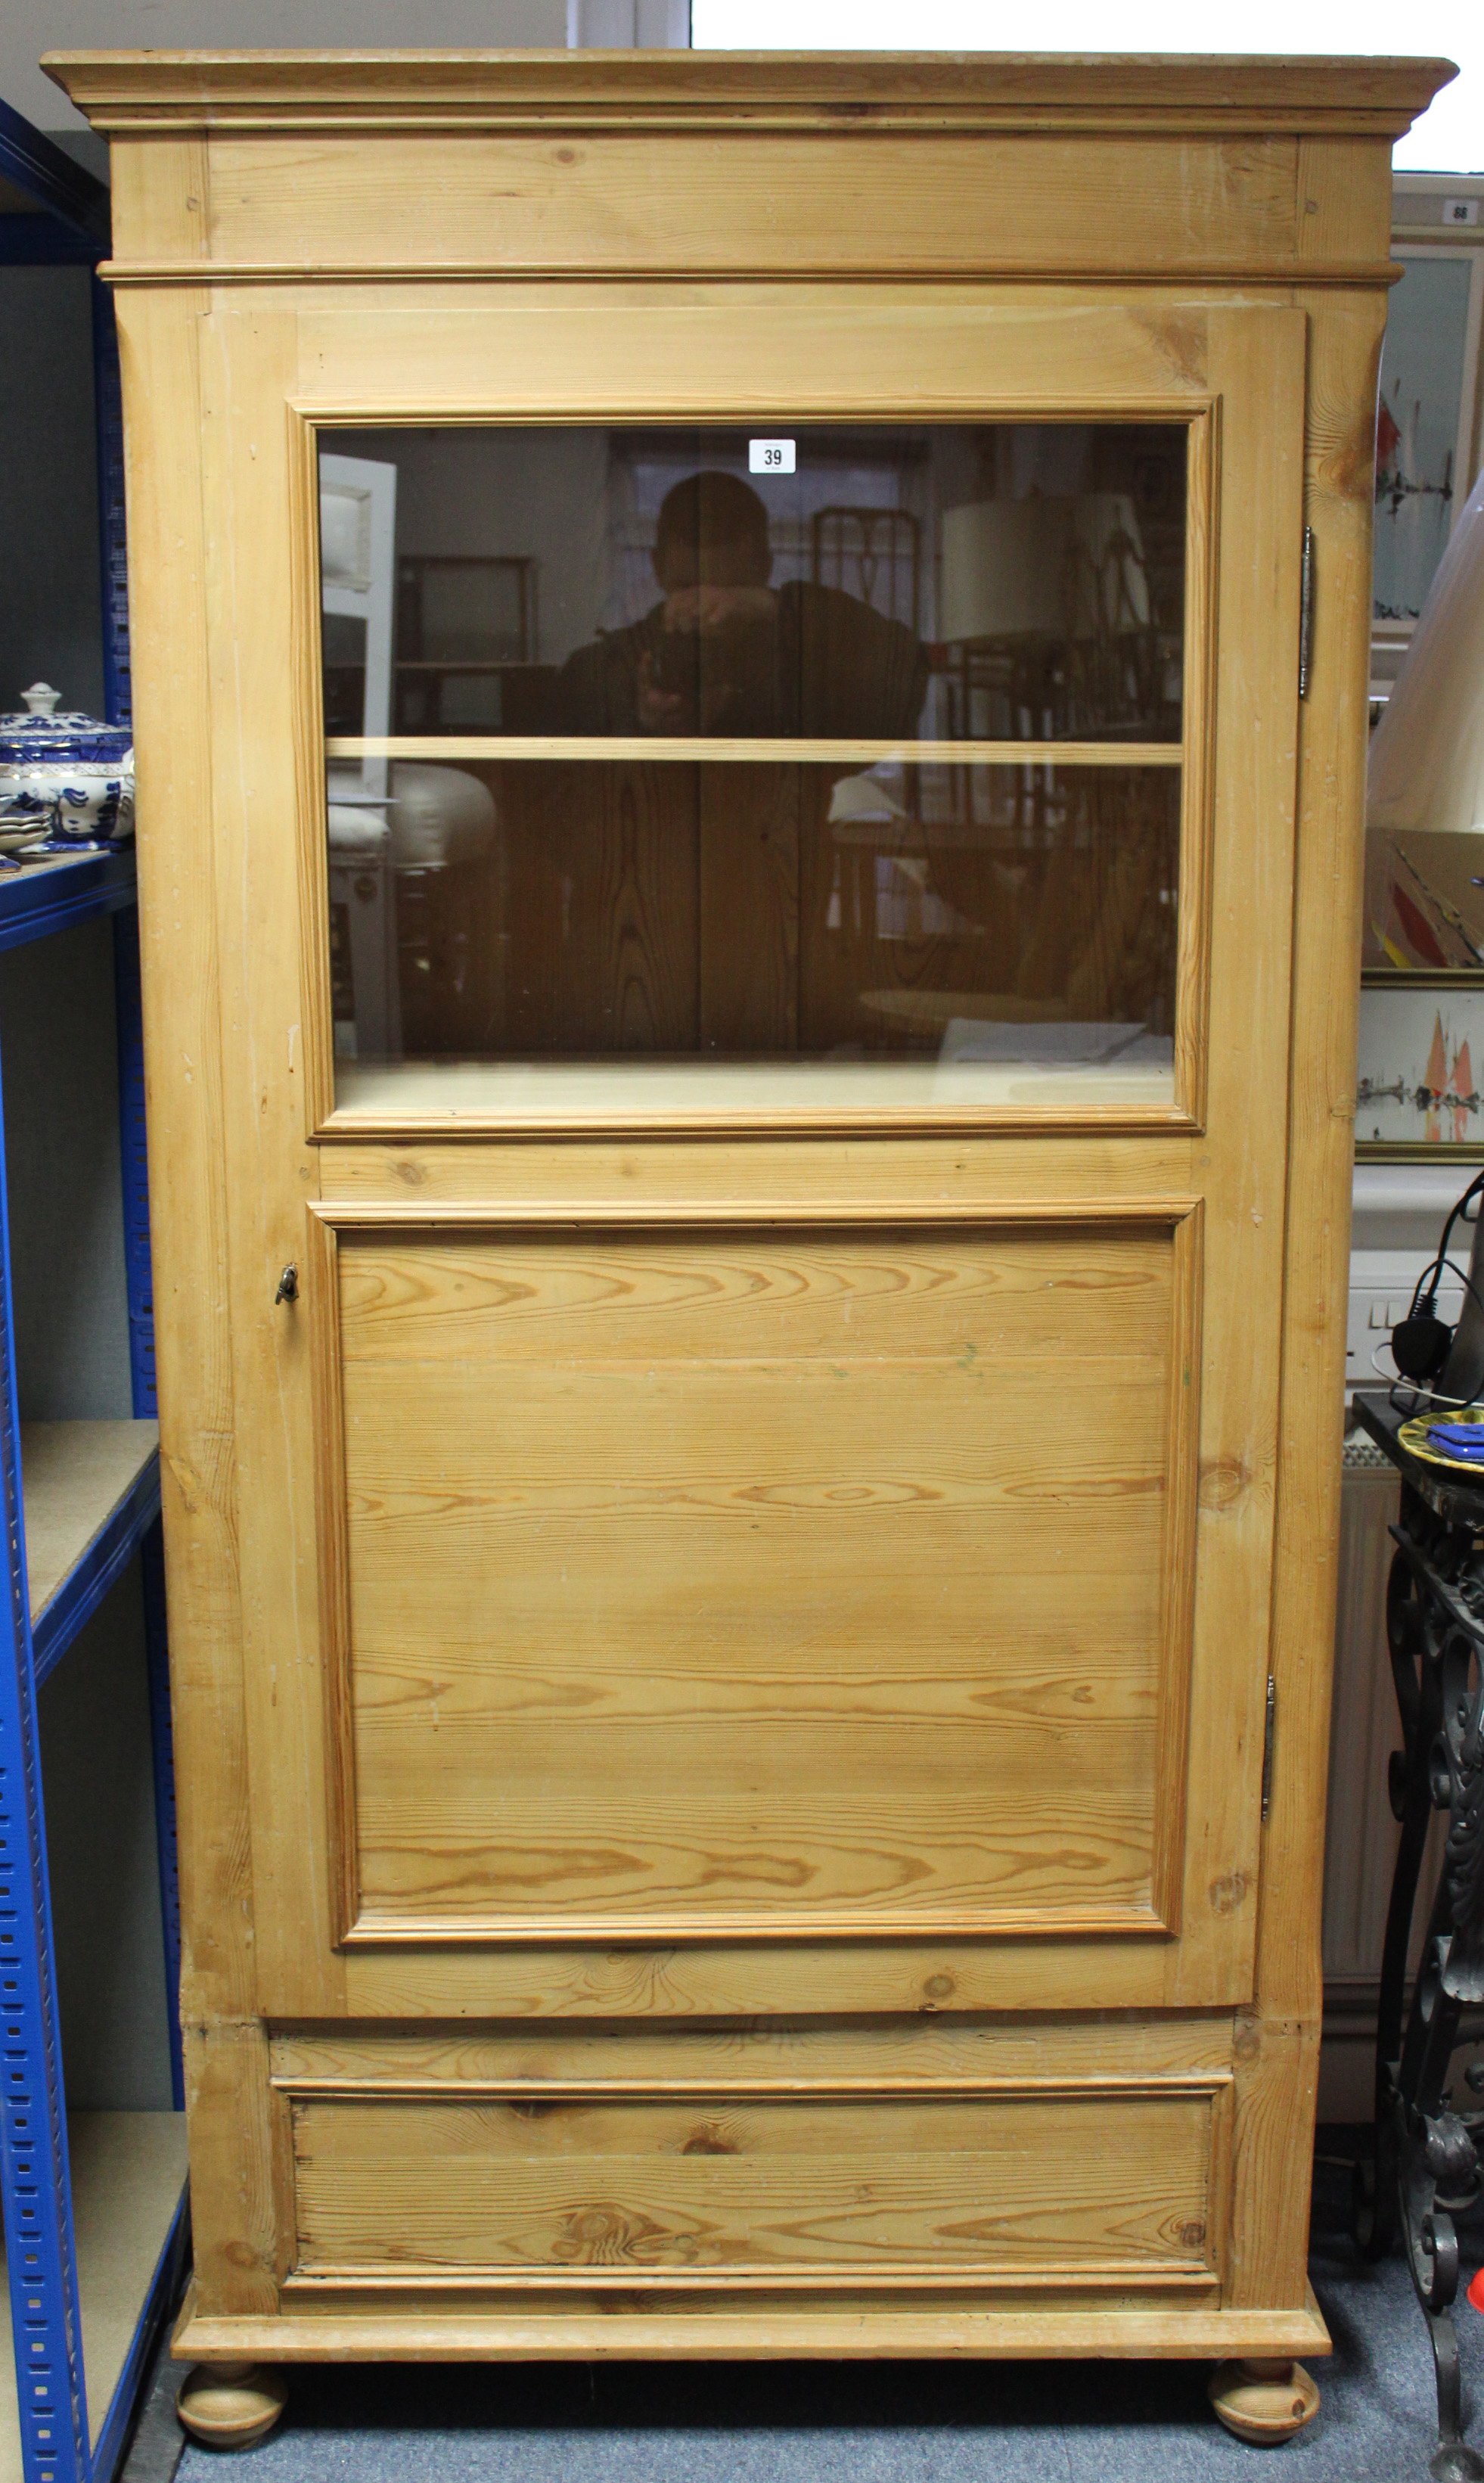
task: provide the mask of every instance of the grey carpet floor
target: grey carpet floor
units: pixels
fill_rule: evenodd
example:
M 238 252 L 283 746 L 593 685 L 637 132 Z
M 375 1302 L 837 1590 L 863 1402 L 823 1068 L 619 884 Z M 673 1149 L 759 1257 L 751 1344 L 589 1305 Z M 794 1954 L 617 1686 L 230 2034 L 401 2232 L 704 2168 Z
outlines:
M 252 2483 L 1237 2483 L 1424 2482 L 1436 2434 L 1431 2359 L 1423 2325 L 1399 2257 L 1373 2268 L 1359 2259 L 1346 2237 L 1347 2176 L 1324 2163 L 1317 2172 L 1311 2271 L 1336 2350 L 1312 2366 L 1322 2390 L 1321 2412 L 1310 2430 L 1277 2453 L 1246 2449 L 1219 2429 L 1205 2399 L 1208 2365 L 1170 2363 L 626 2365 L 539 2367 L 387 2366 L 300 2371 L 280 2431 L 232 2467 Z M 1473 2443 L 1484 2451 L 1484 2322 L 1460 2296 L 1458 2317 Z M 179 2465 L 179 2483 L 224 2483 L 221 2459 L 192 2446 Z M 1467 2278 L 1484 2258 L 1484 2218 L 1476 2211 L 1462 2234 Z

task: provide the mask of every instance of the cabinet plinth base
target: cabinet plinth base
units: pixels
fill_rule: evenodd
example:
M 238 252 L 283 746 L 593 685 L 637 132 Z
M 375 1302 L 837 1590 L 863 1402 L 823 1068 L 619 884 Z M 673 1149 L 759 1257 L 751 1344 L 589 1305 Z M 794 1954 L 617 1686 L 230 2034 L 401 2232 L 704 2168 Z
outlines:
M 1302 2305 L 1284 2309 L 1100 2310 L 1047 2295 L 995 2310 L 961 2305 L 929 2309 L 902 2305 L 820 2304 L 707 2305 L 702 2310 L 666 2303 L 636 2311 L 576 2302 L 552 2306 L 366 2304 L 329 2295 L 311 2309 L 274 2316 L 202 2311 L 193 2283 L 171 2340 L 176 2361 L 222 2365 L 259 2359 L 275 2370 L 289 2364 L 403 2361 L 523 2362 L 946 2358 L 1025 2359 L 1100 2357 L 1234 2363 L 1241 2356 L 1280 2361 L 1329 2353 L 1331 2340 L 1312 2290 Z
M 1312 2421 L 1319 2407 L 1319 2390 L 1309 2372 L 1296 2361 L 1244 2359 L 1222 2363 L 1213 2374 L 1208 2389 L 1209 2399 L 1221 2423 L 1237 2438 L 1252 2444 L 1272 2444 L 1288 2439 Z
M 274 2428 L 282 2414 L 287 2395 L 286 2383 L 277 2371 L 250 2361 L 197 2364 L 187 2375 L 177 2398 L 177 2416 L 183 2427 L 196 2439 L 218 2449 L 247 2448 L 258 2443 Z

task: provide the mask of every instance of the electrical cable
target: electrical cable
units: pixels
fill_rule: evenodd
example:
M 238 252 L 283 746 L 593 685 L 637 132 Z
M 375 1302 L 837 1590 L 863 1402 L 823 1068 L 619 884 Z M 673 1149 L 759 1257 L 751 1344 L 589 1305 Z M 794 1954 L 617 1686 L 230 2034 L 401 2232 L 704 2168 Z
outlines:
M 1406 1318 L 1392 1325 L 1390 1342 L 1394 1373 L 1388 1394 L 1391 1410 L 1411 1415 L 1422 1404 L 1440 1409 L 1468 1410 L 1476 1401 L 1441 1396 L 1431 1383 L 1441 1374 L 1456 1340 L 1457 1326 L 1438 1318 L 1436 1305 L 1444 1271 L 1455 1274 L 1477 1308 L 1484 1315 L 1484 1300 L 1470 1274 L 1448 1256 L 1453 1229 L 1474 1200 L 1484 1201 L 1484 1171 L 1473 1176 L 1446 1215 L 1437 1252 L 1417 1279 Z M 1371 1348 L 1371 1368 L 1378 1377 L 1388 1377 L 1378 1370 L 1378 1352 L 1388 1348 L 1379 1345 Z M 1409 1389 L 1412 1401 L 1404 1407 L 1397 1402 L 1398 1389 Z

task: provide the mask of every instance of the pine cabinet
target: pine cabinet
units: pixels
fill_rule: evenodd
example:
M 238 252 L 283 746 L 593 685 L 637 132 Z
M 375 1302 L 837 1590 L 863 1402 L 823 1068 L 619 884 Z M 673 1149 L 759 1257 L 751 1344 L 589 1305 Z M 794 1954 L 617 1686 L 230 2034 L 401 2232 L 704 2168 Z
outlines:
M 199 2359 L 1088 2352 L 1286 2359 L 1328 2342 L 1305 2277 L 1350 1176 L 1376 366 L 1389 285 L 1390 147 L 1444 75 L 1438 64 L 156 52 L 55 58 L 54 72 L 114 144 L 115 260 L 125 392 L 158 1350 L 187 1958 L 184 1993 L 197 2274 L 177 2348 Z

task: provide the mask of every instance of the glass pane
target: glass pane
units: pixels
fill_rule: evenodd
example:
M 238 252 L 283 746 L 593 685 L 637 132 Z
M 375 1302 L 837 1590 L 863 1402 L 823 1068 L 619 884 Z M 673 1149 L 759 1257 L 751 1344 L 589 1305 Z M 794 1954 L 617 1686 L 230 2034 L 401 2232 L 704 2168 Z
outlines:
M 1373 616 L 1377 625 L 1417 621 L 1449 536 L 1457 501 L 1455 480 L 1467 487 L 1468 475 L 1455 476 L 1466 377 L 1471 269 L 1468 258 L 1403 258 L 1405 273 L 1390 298 L 1379 389 L 1373 569 Z
M 1183 645 L 1186 434 L 1182 425 L 929 425 L 800 429 L 783 439 L 722 430 L 515 426 L 321 436 L 323 641 L 336 1093 L 340 1109 L 546 1113 L 958 1101 L 1032 1107 L 1082 1097 L 1166 1105 L 1172 1100 Z
M 389 712 L 362 719 L 361 732 L 436 734 L 480 730 L 511 734 L 1179 739 L 1182 669 L 1185 434 L 1182 425 L 926 425 L 799 428 L 786 442 L 764 443 L 738 430 L 533 426 L 323 433 L 325 578 L 365 574 L 370 530 L 349 468 L 358 465 L 394 508 L 397 598 Z M 326 671 L 343 677 L 348 654 L 326 639 Z M 786 472 L 763 465 L 770 445 L 789 462 Z

